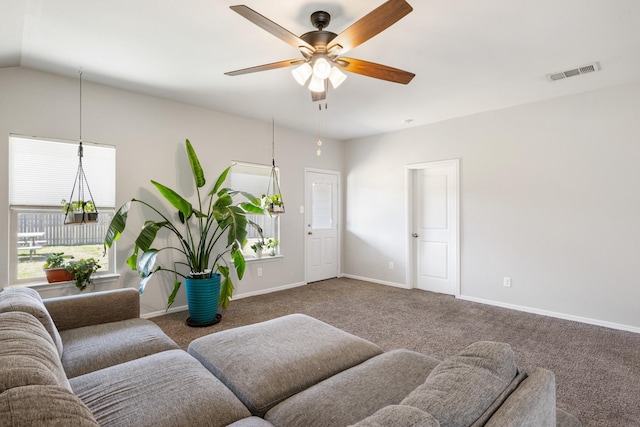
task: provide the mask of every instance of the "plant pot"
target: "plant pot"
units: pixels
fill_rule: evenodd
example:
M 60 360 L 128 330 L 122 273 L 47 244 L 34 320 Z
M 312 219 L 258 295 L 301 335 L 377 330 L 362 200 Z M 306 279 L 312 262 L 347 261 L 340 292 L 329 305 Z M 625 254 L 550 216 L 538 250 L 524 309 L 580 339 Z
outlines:
M 86 214 L 87 216 L 87 221 L 90 222 L 97 222 L 98 217 L 98 213 L 96 212 L 90 212 Z
M 190 317 L 186 322 L 191 326 L 203 326 L 216 323 L 217 311 L 219 302 L 220 290 L 220 275 L 216 273 L 210 278 L 189 278 L 185 279 L 185 287 Z
M 261 249 L 257 249 L 256 251 L 255 249 L 255 254 L 256 258 L 262 258 L 263 250 Z
M 51 268 L 47 269 L 44 269 L 45 273 L 48 283 L 52 283 L 70 281 L 73 279 L 73 273 L 69 272 L 64 268 Z

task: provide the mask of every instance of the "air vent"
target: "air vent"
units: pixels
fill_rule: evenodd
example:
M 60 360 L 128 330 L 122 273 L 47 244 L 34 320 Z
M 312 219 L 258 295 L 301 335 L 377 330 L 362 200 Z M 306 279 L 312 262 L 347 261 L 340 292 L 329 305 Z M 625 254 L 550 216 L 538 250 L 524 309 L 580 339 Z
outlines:
M 589 64 L 572 69 L 566 71 L 558 72 L 547 74 L 547 78 L 551 81 L 555 81 L 587 73 L 595 72 L 601 70 L 600 65 L 597 61 L 593 63 Z

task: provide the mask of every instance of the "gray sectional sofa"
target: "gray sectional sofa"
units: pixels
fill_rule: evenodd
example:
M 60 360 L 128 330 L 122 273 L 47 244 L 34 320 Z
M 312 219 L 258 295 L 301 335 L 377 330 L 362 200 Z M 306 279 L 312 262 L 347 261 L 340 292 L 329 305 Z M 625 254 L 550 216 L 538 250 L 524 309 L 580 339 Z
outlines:
M 544 369 L 518 373 L 511 348 L 503 343 L 479 342 L 443 362 L 409 350 L 382 351 L 378 346 L 312 318 L 298 314 L 212 334 L 193 341 L 185 353 L 151 321 L 139 319 L 139 295 L 133 288 L 43 300 L 30 288 L 8 288 L 0 293 L 0 426 L 231 426 L 240 427 L 283 426 L 518 426 L 580 426 L 578 419 L 555 407 L 555 386 L 553 373 Z

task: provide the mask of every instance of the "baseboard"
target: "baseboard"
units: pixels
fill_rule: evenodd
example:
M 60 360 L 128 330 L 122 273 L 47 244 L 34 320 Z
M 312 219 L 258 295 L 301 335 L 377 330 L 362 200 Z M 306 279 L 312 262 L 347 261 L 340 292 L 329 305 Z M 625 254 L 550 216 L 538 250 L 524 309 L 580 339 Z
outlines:
M 295 283 L 262 290 L 238 294 L 234 295 L 230 304 L 232 304 L 234 300 L 275 292 L 294 288 L 308 284 L 305 282 L 299 282 Z M 158 311 L 142 314 L 141 317 L 146 319 L 176 312 L 187 311 L 189 307 L 186 305 L 180 306 L 172 307 L 167 311 Z
M 164 315 L 178 312 L 187 311 L 188 309 L 187 305 L 182 305 L 184 306 L 173 306 L 168 310 L 163 310 L 157 311 L 141 314 L 141 318 L 147 319 Z
M 562 319 L 614 329 L 636 333 L 640 333 L 640 327 L 637 327 L 594 319 L 562 313 L 539 309 L 495 301 L 461 295 L 456 298 L 468 301 L 524 312 Z
M 306 282 L 299 282 L 291 284 L 270 288 L 262 290 L 244 293 L 234 295 L 232 301 L 235 300 L 254 296 L 266 294 L 279 291 L 290 289 L 306 285 Z
M 364 277 L 348 274 L 343 274 L 339 276 L 352 279 L 364 281 L 389 286 L 405 289 L 411 289 L 405 284 L 404 284 L 379 280 L 370 278 Z

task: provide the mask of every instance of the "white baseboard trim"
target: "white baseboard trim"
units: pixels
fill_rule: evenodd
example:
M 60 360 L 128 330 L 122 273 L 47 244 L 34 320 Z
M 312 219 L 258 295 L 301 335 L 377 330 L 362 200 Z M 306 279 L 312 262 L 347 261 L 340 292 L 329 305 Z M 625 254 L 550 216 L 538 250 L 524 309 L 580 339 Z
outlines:
M 254 296 L 266 294 L 279 291 L 290 289 L 306 285 L 306 282 L 299 282 L 291 284 L 261 290 L 234 295 L 232 301 L 235 300 Z
M 231 301 L 231 305 L 235 299 L 236 300 L 253 296 L 261 295 L 279 291 L 283 290 L 290 289 L 306 285 L 306 282 L 299 282 L 295 283 L 262 290 L 238 294 L 234 295 Z M 148 313 L 142 314 L 141 317 L 146 319 L 176 312 L 187 311 L 189 307 L 186 305 L 180 306 L 172 307 L 167 311 L 156 311 Z
M 587 324 L 636 333 L 640 333 L 640 327 L 638 327 L 610 322 L 573 315 L 545 310 L 495 301 L 461 295 L 456 298 L 468 301 L 524 312 L 578 322 Z
M 164 315 L 179 312 L 186 311 L 188 310 L 188 306 L 186 305 L 182 305 L 184 306 L 173 306 L 168 310 L 163 310 L 157 311 L 141 314 L 141 318 L 147 319 Z
M 342 274 L 340 277 L 350 278 L 351 279 L 364 281 L 379 284 L 395 287 L 405 289 L 409 289 L 411 288 L 404 284 L 379 280 L 371 278 L 364 277 L 348 274 Z

